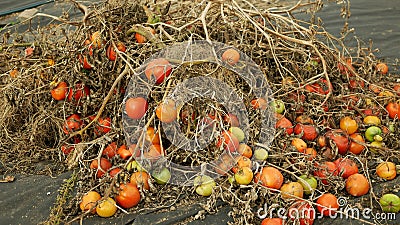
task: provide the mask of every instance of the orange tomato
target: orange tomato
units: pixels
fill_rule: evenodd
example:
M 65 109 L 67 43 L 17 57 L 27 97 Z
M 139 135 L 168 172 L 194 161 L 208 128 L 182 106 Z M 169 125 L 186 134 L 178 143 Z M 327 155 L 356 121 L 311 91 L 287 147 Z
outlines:
M 355 133 L 350 135 L 350 138 L 356 141 L 353 141 L 351 141 L 349 149 L 350 152 L 357 155 L 361 153 L 365 148 L 365 146 L 361 144 L 354 142 L 357 141 L 362 143 L 366 142 L 365 141 L 362 135 L 358 134 L 359 133 Z
M 253 99 L 251 102 L 251 107 L 252 105 L 253 109 L 258 109 L 265 110 L 267 108 L 268 104 L 266 100 L 262 98 L 256 98 L 258 99 Z
M 91 35 L 90 40 L 92 42 L 92 46 L 95 48 L 101 49 L 100 48 L 102 47 L 103 41 L 101 33 L 98 31 L 95 32 Z
M 126 145 L 123 145 L 119 147 L 117 151 L 117 153 L 122 159 L 126 160 L 132 156 L 132 152 L 131 151 L 127 149 Z
M 251 168 L 252 162 L 250 159 L 244 156 L 238 156 L 236 160 L 236 166 L 232 168 L 232 171 L 235 173 L 239 170 L 244 167 L 248 167 Z
M 145 70 L 145 74 L 148 80 L 156 79 L 155 80 L 156 84 L 161 84 L 164 80 L 165 78 L 169 76 L 172 71 L 172 67 L 170 63 L 166 59 L 162 58 L 159 58 L 152 60 L 147 66 Z
M 66 82 L 60 82 L 55 88 L 51 90 L 51 94 L 54 99 L 58 101 L 63 100 L 65 99 L 69 90 L 68 85 Z
M 376 68 L 377 72 L 384 75 L 388 73 L 389 68 L 388 67 L 385 63 L 378 63 L 376 66 Z
M 298 115 L 300 116 L 296 117 L 295 121 L 296 123 L 307 124 L 314 124 L 314 122 L 309 116 L 302 114 L 304 115 Z
M 393 180 L 396 176 L 397 175 L 396 166 L 394 163 L 390 162 L 381 162 L 376 168 L 376 172 L 379 177 L 384 179 L 387 180 Z
M 10 71 L 10 77 L 15 78 L 18 76 L 19 72 L 19 70 L 18 69 L 14 69 Z
M 230 48 L 231 49 L 227 49 L 222 55 L 222 61 L 223 61 L 231 65 L 235 65 L 239 60 L 240 58 L 240 54 L 237 50 Z
M 307 146 L 306 141 L 305 143 L 302 139 L 298 138 L 294 138 L 291 143 L 291 145 L 295 147 L 299 152 L 304 153 L 304 152 L 307 148 Z
M 85 194 L 82 198 L 81 202 L 80 203 L 80 209 L 83 211 L 87 211 L 91 209 L 91 213 L 96 213 L 96 202 L 100 200 L 101 198 L 100 194 L 98 192 L 94 191 L 89 191 L 89 192 Z
M 166 123 L 170 123 L 177 119 L 177 110 L 175 105 L 175 101 L 172 100 L 168 100 L 168 101 L 160 103 L 156 109 L 156 115 L 158 119 L 162 122 Z
M 339 62 L 338 63 L 338 67 L 341 74 L 349 74 L 347 75 L 352 76 L 354 75 L 343 63 Z M 345 61 L 346 65 L 354 70 L 355 70 L 352 64 L 352 59 L 350 58 L 342 58 L 343 61 Z
M 115 197 L 117 204 L 126 209 L 129 208 L 133 207 L 139 204 L 140 200 L 140 193 L 138 189 L 134 184 L 130 183 L 125 183 L 127 184 L 121 183 L 119 188 L 118 191 L 118 195 Z
M 160 138 L 158 130 L 156 133 L 154 127 L 148 127 L 146 131 L 145 138 L 145 140 L 153 144 L 159 145 L 160 143 Z
M 264 167 L 258 177 L 256 182 L 260 182 L 261 184 L 262 185 L 266 187 L 276 189 L 280 189 L 283 183 L 284 178 L 281 172 L 277 169 L 273 167 Z
M 348 177 L 346 181 L 346 191 L 351 195 L 356 197 L 364 195 L 368 193 L 370 185 L 369 184 L 368 180 L 364 175 L 356 173 Z
M 340 128 L 348 134 L 350 135 L 351 134 L 355 133 L 357 131 L 358 127 L 357 121 L 353 119 L 350 117 L 346 116 L 346 117 L 341 118 L 340 123 Z
M 239 146 L 239 142 L 236 136 L 235 136 L 229 131 L 223 131 L 217 141 L 216 146 L 218 149 L 221 145 L 225 148 L 224 149 L 230 152 L 233 152 L 238 150 Z
M 239 145 L 238 152 L 239 154 L 246 157 L 250 159 L 252 157 L 253 153 L 251 147 L 250 147 L 246 144 L 242 143 Z
M 388 110 L 389 116 L 392 120 L 393 119 L 397 117 L 398 119 L 400 116 L 400 104 L 398 103 L 393 102 L 389 102 L 386 107 L 387 112 Z
M 123 169 L 121 169 L 117 167 L 118 168 L 111 169 L 109 172 L 110 177 L 113 177 L 119 174 L 122 170 Z
M 134 184 L 137 188 L 138 186 L 139 185 L 144 188 L 142 189 L 148 190 L 150 189 L 149 182 L 148 184 L 149 177 L 148 173 L 141 171 L 137 171 L 139 172 L 135 172 L 131 175 L 130 182 L 130 183 Z
M 322 148 L 326 146 L 327 145 L 326 141 L 326 137 L 324 135 L 320 135 L 317 139 L 318 146 Z
M 281 193 L 281 197 L 284 199 L 288 199 L 298 197 L 298 198 L 302 198 L 303 196 L 303 191 L 304 193 L 303 186 L 298 182 L 292 182 L 284 184 L 283 184 L 281 188 L 280 189 Z
M 142 118 L 145 114 L 148 108 L 148 105 L 147 100 L 142 97 L 138 97 L 136 98 L 129 98 L 126 102 L 125 106 L 125 110 L 128 116 L 129 117 L 133 119 L 138 119 Z
M 265 218 L 261 223 L 261 225 L 282 225 L 283 223 L 283 219 L 281 218 Z
M 317 210 L 322 214 L 325 216 L 329 216 L 334 215 L 336 214 L 336 210 L 339 208 L 338 201 L 337 197 L 332 194 L 328 193 L 325 193 L 318 198 L 316 202 L 316 203 L 320 205 L 317 205 Z
M 113 48 L 111 44 L 107 47 L 106 55 L 107 57 L 110 61 L 115 61 L 117 57 L 117 53 L 114 48 Z M 117 42 L 116 47 L 117 45 L 117 49 L 121 52 L 126 52 L 126 46 L 121 42 Z

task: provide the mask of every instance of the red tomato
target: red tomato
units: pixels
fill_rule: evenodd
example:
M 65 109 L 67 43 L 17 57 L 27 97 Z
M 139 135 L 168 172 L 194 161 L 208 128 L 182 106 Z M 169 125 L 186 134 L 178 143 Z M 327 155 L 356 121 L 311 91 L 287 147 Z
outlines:
M 93 67 L 88 61 L 88 60 L 87 56 L 82 56 L 84 55 L 80 54 L 79 53 L 78 58 L 80 62 L 83 66 L 83 68 L 87 70 L 91 70 Z
M 353 119 L 350 117 L 346 116 L 346 117 L 341 118 L 340 123 L 340 128 L 348 134 L 350 135 L 351 134 L 355 133 L 357 131 L 358 127 L 357 121 Z
M 95 131 L 94 129 L 95 134 L 99 136 L 108 133 L 110 130 L 111 132 L 111 118 L 109 117 L 105 117 L 107 118 L 99 118 L 98 120 L 98 124 L 95 128 Z
M 236 136 L 235 136 L 229 131 L 223 131 L 217 142 L 216 147 L 218 148 L 222 145 L 223 145 L 225 150 L 232 152 L 237 151 L 239 147 L 239 142 Z
M 335 145 L 335 146 L 331 146 L 331 148 L 335 149 L 333 148 L 336 146 L 338 150 L 338 153 L 342 155 L 346 154 L 350 146 L 350 141 L 348 135 L 342 130 L 331 130 L 326 133 L 325 136 L 327 139 L 332 141 Z M 328 141 L 328 143 L 332 143 L 330 142 Z
M 370 185 L 369 184 L 368 180 L 364 175 L 356 173 L 348 177 L 346 181 L 346 191 L 351 195 L 356 197 L 364 195 L 368 193 Z
M 140 200 L 140 193 L 138 189 L 135 185 L 131 183 L 127 183 L 125 184 L 121 183 L 120 185 L 118 194 L 115 198 L 117 204 L 126 209 L 129 208 L 133 207 L 139 204 Z
M 336 214 L 336 210 L 339 208 L 338 201 L 337 197 L 332 194 L 328 193 L 325 193 L 317 199 L 316 203 L 320 205 L 317 205 L 317 210 L 322 214 L 325 216 L 335 215 Z
M 349 87 L 353 89 L 358 88 L 363 89 L 365 86 L 365 84 L 363 80 L 350 79 L 349 82 Z
M 122 145 L 122 147 L 121 145 L 119 149 L 118 147 L 117 153 L 121 158 L 125 160 L 131 157 L 132 156 L 132 152 L 131 151 L 127 149 L 126 145 Z
M 263 98 L 256 98 L 258 99 L 253 99 L 251 102 L 251 107 L 252 105 L 253 109 L 259 109 L 264 110 L 266 109 L 268 105 L 267 101 Z
M 387 112 L 388 110 L 389 116 L 392 120 L 393 119 L 397 117 L 398 119 L 400 116 L 400 104 L 392 102 L 389 102 L 386 107 Z
M 172 71 L 172 67 L 170 63 L 166 59 L 162 58 L 158 58 L 151 61 L 147 66 L 145 70 L 145 74 L 149 81 L 150 80 L 155 79 L 157 85 L 163 82 L 165 78 L 169 76 L 170 75 Z
M 281 128 L 285 129 L 287 134 L 290 135 L 293 133 L 293 125 L 291 121 L 285 117 L 283 117 L 277 121 L 275 125 L 275 128 Z
M 63 129 L 63 130 L 65 134 L 69 134 L 70 132 L 75 131 L 79 129 L 80 129 L 83 124 L 83 123 L 80 116 L 77 114 L 73 114 L 67 118 L 64 124 Z
M 356 163 L 352 160 L 347 158 L 339 158 L 334 162 L 337 168 L 338 174 L 339 176 L 340 174 L 343 178 L 347 178 L 352 175 L 358 173 L 358 167 Z
M 77 83 L 76 84 L 74 89 L 71 88 L 69 91 L 68 96 L 67 98 L 69 102 L 74 100 L 78 102 L 83 98 L 88 96 L 90 95 L 90 91 L 89 87 L 85 85 L 80 82 L 79 82 Z
M 126 102 L 125 106 L 125 110 L 128 116 L 129 117 L 133 119 L 138 119 L 142 118 L 145 114 L 148 108 L 148 105 L 147 100 L 141 97 L 136 97 L 138 98 L 129 98 Z
M 324 95 L 327 95 L 330 91 L 333 88 L 331 83 L 330 83 L 325 79 L 321 79 L 315 83 L 306 85 L 305 88 L 307 91 Z
M 117 149 L 117 144 L 114 142 L 113 142 L 109 144 L 103 151 L 102 155 L 106 155 L 110 158 L 114 157 L 116 155 Z
M 339 62 L 338 63 L 338 67 L 341 74 L 348 74 L 349 76 L 353 76 L 354 74 L 343 64 Z M 354 70 L 355 70 L 353 66 L 352 65 L 352 59 L 350 58 L 343 58 L 343 60 L 347 65 L 348 66 Z
M 315 217 L 315 210 L 311 204 L 307 202 L 302 200 L 298 200 L 288 208 L 288 217 L 292 220 L 298 220 L 300 224 L 301 225 L 313 225 L 313 224 Z
M 54 99 L 58 101 L 60 100 L 64 100 L 66 97 L 68 90 L 69 90 L 68 85 L 66 82 L 60 82 L 55 88 L 51 90 L 51 94 Z
M 297 124 L 294 128 L 294 133 L 297 135 L 302 134 L 301 138 L 305 140 L 312 141 L 318 136 L 318 132 L 315 126 L 313 125 L 301 124 Z
M 326 185 L 328 185 L 328 181 L 326 178 L 337 174 L 337 168 L 334 162 L 325 162 L 322 164 L 318 164 L 320 163 L 315 164 L 315 168 L 317 169 L 313 172 L 314 176 L 321 178 L 322 183 Z
M 96 176 L 97 178 L 101 178 L 105 173 L 109 169 L 113 166 L 112 165 L 110 161 L 108 159 L 104 158 L 100 158 L 100 166 L 98 165 L 98 161 L 99 160 L 95 159 L 91 162 L 90 167 L 92 169 L 96 169 L 97 171 Z
M 117 56 L 117 54 L 115 50 L 112 46 L 111 43 L 107 48 L 106 54 L 107 58 L 111 61 L 115 61 Z M 121 42 L 119 42 L 115 45 L 117 45 L 117 49 L 122 52 L 126 52 L 126 46 Z
M 61 151 L 66 155 L 67 155 L 75 149 L 74 145 L 65 144 L 61 146 Z

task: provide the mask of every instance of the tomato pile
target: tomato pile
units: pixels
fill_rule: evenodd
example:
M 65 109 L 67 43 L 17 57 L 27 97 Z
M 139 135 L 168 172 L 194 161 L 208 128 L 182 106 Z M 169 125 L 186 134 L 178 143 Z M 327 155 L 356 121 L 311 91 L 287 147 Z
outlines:
M 124 213 L 134 213 L 146 208 L 168 208 L 172 205 L 183 207 L 201 202 L 207 212 L 217 211 L 216 201 L 223 201 L 232 207 L 231 215 L 235 224 L 281 224 L 289 222 L 312 225 L 319 214 L 326 216 L 341 214 L 344 207 L 339 200 L 345 198 L 349 206 L 358 205 L 379 212 L 400 212 L 400 199 L 392 187 L 397 183 L 400 160 L 400 76 L 396 73 L 395 66 L 376 58 L 370 48 L 353 49 L 344 55 L 335 48 L 343 43 L 329 35 L 323 36 L 336 44 L 333 49 L 319 41 L 313 32 L 280 15 L 271 13 L 268 18 L 241 10 L 237 6 L 216 1 L 210 3 L 210 8 L 197 7 L 187 15 L 189 4 L 177 3 L 144 6 L 138 3 L 105 4 L 90 19 L 90 26 L 83 24 L 68 37 L 55 40 L 43 38 L 30 47 L 17 45 L 2 49 L 0 59 L 8 63 L 0 84 L 4 87 L 4 117 L 1 121 L 6 132 L 0 133 L 0 147 L 8 150 L 0 153 L 6 169 L 0 168 L 2 172 L 12 170 L 36 173 L 34 164 L 21 166 L 20 162 L 51 161 L 48 171 L 58 173 L 71 169 L 75 171 L 70 180 L 77 194 L 58 201 L 63 210 L 54 211 L 62 220 L 75 221 L 83 216 L 118 217 Z M 169 91 L 185 81 L 199 75 L 206 75 L 228 84 L 242 100 L 249 117 L 244 119 L 213 99 L 194 98 L 182 105 L 166 97 Z M 162 48 L 194 37 L 223 43 L 230 47 L 216 52 L 218 65 L 208 62 L 179 64 L 169 58 L 153 56 Z M 187 166 L 200 166 L 204 163 L 214 162 L 211 173 L 197 175 L 187 179 L 190 185 L 177 186 L 170 183 L 175 176 L 167 166 L 150 170 L 138 160 L 143 156 L 153 163 L 163 156 L 170 162 Z M 260 69 L 273 94 L 269 99 L 257 96 L 250 85 L 230 68 L 244 68 L 247 62 L 244 57 L 250 57 Z M 177 123 L 181 132 L 190 139 L 211 141 L 205 148 L 195 152 L 175 147 L 161 125 Z M 270 110 L 275 133 L 271 134 L 271 143 L 261 143 L 257 141 L 262 132 L 261 116 Z M 265 218 L 258 217 L 256 210 L 277 205 L 286 210 L 286 221 L 274 213 Z M 150 92 L 147 96 L 133 96 L 129 81 L 139 77 Z M 127 121 L 147 121 L 141 131 L 127 126 Z M 142 138 L 127 142 L 124 129 Z M 307 210 L 302 218 L 296 218 L 290 211 Z M 201 20 L 203 12 L 215 20 L 205 23 Z M 249 121 L 249 126 L 244 126 L 245 119 Z M 63 193 L 71 190 L 66 186 Z

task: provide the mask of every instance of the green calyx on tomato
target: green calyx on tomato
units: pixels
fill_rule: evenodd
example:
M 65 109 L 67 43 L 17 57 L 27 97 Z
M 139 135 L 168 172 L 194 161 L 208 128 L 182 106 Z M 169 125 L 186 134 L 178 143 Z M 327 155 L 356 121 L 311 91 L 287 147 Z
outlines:
M 394 194 L 386 194 L 382 196 L 379 201 L 382 208 L 384 212 L 391 213 L 398 213 L 400 210 L 400 197 Z
M 382 134 L 382 130 L 379 127 L 375 126 L 370 126 L 365 132 L 365 136 L 366 140 L 371 141 L 369 142 L 378 141 L 382 141 L 382 137 L 380 135 Z

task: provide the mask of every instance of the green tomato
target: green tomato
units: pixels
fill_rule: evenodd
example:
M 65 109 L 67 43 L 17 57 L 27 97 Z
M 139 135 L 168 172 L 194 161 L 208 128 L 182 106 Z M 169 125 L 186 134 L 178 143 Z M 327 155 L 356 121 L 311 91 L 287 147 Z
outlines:
M 152 174 L 153 177 L 157 183 L 162 185 L 167 183 L 171 177 L 171 174 L 169 170 L 165 167 L 164 167 L 160 170 L 154 170 Z
M 199 176 L 194 179 L 194 184 L 196 187 L 196 193 L 202 196 L 204 196 L 206 197 L 211 195 L 213 190 L 213 189 L 216 185 L 215 181 L 210 177 L 206 175 L 201 175 L 203 176 Z
M 369 127 L 365 132 L 365 136 L 366 140 L 367 140 L 371 142 L 375 141 L 376 139 L 380 139 L 381 137 L 380 135 L 382 134 L 382 130 L 379 127 L 373 126 Z
M 384 212 L 391 213 L 396 213 L 400 211 L 400 197 L 394 194 L 386 194 L 382 196 L 379 201 Z
M 254 153 L 254 158 L 257 160 L 263 161 L 267 159 L 268 157 L 268 151 L 266 149 L 262 148 L 259 148 L 255 150 Z
M 304 192 L 305 194 L 310 195 L 312 193 L 313 193 L 317 186 L 317 182 L 318 183 L 315 177 L 311 176 L 303 175 L 301 175 L 298 180 L 299 183 L 303 186 Z
M 272 102 L 271 101 L 270 106 L 273 107 L 274 111 L 277 113 L 282 114 L 285 110 L 285 105 L 283 101 L 279 100 L 276 100 Z
M 232 127 L 228 130 L 239 140 L 237 141 L 241 142 L 245 139 L 245 135 L 242 129 L 238 127 Z

